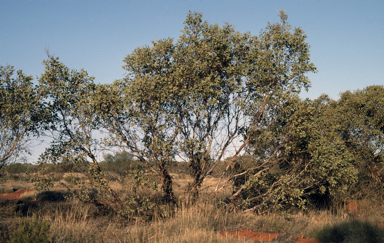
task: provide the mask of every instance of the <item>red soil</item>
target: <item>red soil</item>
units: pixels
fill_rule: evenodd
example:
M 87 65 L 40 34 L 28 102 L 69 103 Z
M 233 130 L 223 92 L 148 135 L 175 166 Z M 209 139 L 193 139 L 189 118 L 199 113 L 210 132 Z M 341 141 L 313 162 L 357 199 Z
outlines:
M 229 236 L 233 237 L 246 238 L 254 240 L 256 242 L 267 241 L 271 241 L 277 239 L 279 235 L 275 233 L 270 233 L 256 232 L 245 230 L 240 230 L 242 231 L 225 232 L 221 232 L 222 237 L 229 237 Z M 318 243 L 318 241 L 311 239 L 305 239 L 299 236 L 295 242 L 296 243 Z
M 347 200 L 346 202 L 346 206 L 349 213 L 354 216 L 360 216 L 363 210 L 364 212 L 364 207 L 366 206 L 364 202 L 363 201 L 359 201 Z
M 0 200 L 6 200 L 15 201 L 19 199 L 21 195 L 27 192 L 34 191 L 32 190 L 27 189 L 23 189 L 12 193 L 6 193 L 0 194 Z
M 318 243 L 318 241 L 313 239 L 306 239 L 299 236 L 295 242 L 296 243 Z
M 256 242 L 267 241 L 271 241 L 277 239 L 279 235 L 274 233 L 270 233 L 254 232 L 246 230 L 241 230 L 243 231 L 224 232 L 220 232 L 223 237 L 229 237 L 229 236 L 242 238 L 246 238 L 254 240 Z M 366 202 L 360 201 L 347 200 L 346 202 L 345 200 L 345 207 L 348 213 L 353 216 L 357 217 L 358 216 L 364 215 L 365 211 L 364 211 L 366 206 L 368 206 L 364 203 Z M 298 239 L 294 242 L 297 243 L 317 243 L 319 242 L 313 239 L 306 239 L 299 236 L 295 238 Z M 378 227 L 383 227 L 384 229 L 384 224 L 379 222 Z

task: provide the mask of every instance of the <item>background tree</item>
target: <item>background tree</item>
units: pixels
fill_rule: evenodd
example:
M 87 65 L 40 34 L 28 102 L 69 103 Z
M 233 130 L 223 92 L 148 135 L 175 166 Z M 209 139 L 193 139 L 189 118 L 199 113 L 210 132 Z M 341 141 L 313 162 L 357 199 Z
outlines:
M 26 151 L 26 147 L 27 143 L 30 138 L 29 136 L 38 132 L 38 115 L 41 102 L 41 99 L 37 92 L 35 87 L 32 82 L 32 76 L 26 76 L 20 69 L 15 75 L 15 70 L 13 66 L 0 66 L 0 169 L 13 158 L 19 156 L 21 151 Z
M 140 163 L 140 165 L 138 165 L 139 163 L 133 160 L 133 156 L 125 151 L 121 151 L 123 152 L 116 152 L 115 154 L 109 153 L 103 155 L 103 161 L 100 162 L 100 167 L 105 171 L 110 171 L 119 174 L 120 176 L 124 176 L 127 172 L 128 171 L 135 168 L 139 169 L 136 167 L 145 166 Z

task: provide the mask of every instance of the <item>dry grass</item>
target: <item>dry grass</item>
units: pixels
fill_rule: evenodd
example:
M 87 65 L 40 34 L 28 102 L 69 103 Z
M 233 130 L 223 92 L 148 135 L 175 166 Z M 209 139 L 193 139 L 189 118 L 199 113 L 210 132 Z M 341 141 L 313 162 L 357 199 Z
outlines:
M 22 180 L 10 179 L 6 180 L 1 180 L 0 183 L 0 193 L 10 193 L 20 189 L 33 189 L 34 185 L 33 183 L 26 179 Z
M 47 220 L 51 223 L 52 242 L 251 242 L 243 239 L 229 238 L 222 238 L 219 232 L 225 231 L 246 230 L 281 233 L 280 241 L 290 239 L 294 236 L 314 237 L 316 231 L 326 225 L 333 225 L 348 221 L 352 219 L 346 212 L 334 213 L 328 211 L 312 211 L 304 214 L 300 213 L 288 215 L 272 214 L 260 216 L 251 213 L 233 212 L 226 210 L 225 205 L 220 205 L 210 202 L 201 201 L 193 206 L 177 209 L 173 218 L 163 219 L 158 218 L 150 222 L 141 222 L 129 223 L 115 216 L 107 215 L 99 215 L 96 209 L 91 205 L 84 205 L 77 203 L 56 203 L 45 206 L 36 212 L 38 217 Z M 8 215 L 7 219 L 14 218 L 16 222 L 17 213 L 12 216 Z M 12 206 L 8 205 L 8 212 L 15 210 Z
M 190 208 L 177 211 L 174 217 L 165 220 L 157 219 L 150 223 L 138 222 L 128 224 L 121 219 L 104 216 L 95 216 L 95 209 L 90 205 L 83 205 L 75 203 L 54 203 L 46 206 L 36 212 L 36 216 L 26 216 L 31 220 L 36 217 L 49 221 L 51 225 L 52 238 L 52 242 L 252 242 L 243 239 L 229 238 L 222 238 L 219 233 L 218 227 L 223 228 L 222 223 L 233 219 L 230 214 L 221 214 L 220 210 L 215 210 L 212 205 L 196 205 Z M 7 222 L 11 221 L 18 222 L 16 215 L 7 215 Z M 6 206 L 8 212 L 15 210 L 10 203 Z M 16 226 L 14 222 L 9 228 L 9 231 L 15 230 Z
M 28 191 L 24 192 L 26 193 L 21 194 L 19 200 L 22 201 L 27 201 L 36 200 L 37 192 L 35 190 L 32 190 Z
M 306 212 L 276 213 L 265 215 L 257 215 L 253 213 L 231 212 L 222 199 L 231 192 L 230 186 L 216 195 L 212 193 L 218 179 L 210 176 L 202 186 L 201 196 L 197 203 L 189 207 L 182 205 L 176 209 L 172 217 L 164 218 L 159 217 L 159 213 L 155 211 L 153 219 L 149 222 L 141 221 L 131 222 L 101 208 L 97 208 L 93 205 L 80 203 L 76 201 L 64 202 L 53 201 L 45 204 L 30 204 L 22 201 L 37 198 L 42 195 L 31 192 L 26 193 L 19 202 L 0 202 L 0 242 L 7 242 L 11 233 L 17 228 L 18 218 L 24 218 L 31 219 L 36 216 L 51 223 L 52 242 L 164 242 L 253 242 L 249 240 L 233 238 L 223 238 L 219 233 L 223 231 L 248 230 L 282 234 L 278 242 L 293 242 L 293 236 L 302 236 L 308 238 L 313 238 L 318 230 L 327 225 L 334 225 L 357 219 L 375 224 L 384 222 L 383 206 L 378 202 L 368 202 L 363 206 L 359 215 L 353 215 L 348 212 L 347 208 L 341 205 L 330 210 L 310 210 Z M 184 192 L 176 188 L 184 188 L 192 179 L 188 175 L 172 175 L 175 180 L 174 186 L 177 195 L 181 198 Z M 34 188 L 29 182 L 9 180 L 4 184 L 10 188 L 21 187 L 28 189 Z M 128 193 L 126 186 L 121 184 L 117 180 L 110 183 L 111 187 L 122 196 Z M 59 193 L 64 193 L 63 187 L 58 184 L 53 190 Z M 67 174 L 63 177 L 70 176 L 80 177 L 81 175 Z

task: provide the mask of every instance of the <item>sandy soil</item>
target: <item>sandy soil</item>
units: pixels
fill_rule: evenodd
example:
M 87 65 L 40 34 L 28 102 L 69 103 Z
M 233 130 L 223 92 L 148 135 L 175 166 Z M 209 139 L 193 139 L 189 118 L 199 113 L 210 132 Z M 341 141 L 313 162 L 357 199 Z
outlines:
M 0 194 L 0 200 L 5 200 L 16 201 L 20 199 L 18 198 L 20 198 L 22 194 L 30 192 L 32 192 L 35 190 L 24 189 L 11 193 L 6 193 Z

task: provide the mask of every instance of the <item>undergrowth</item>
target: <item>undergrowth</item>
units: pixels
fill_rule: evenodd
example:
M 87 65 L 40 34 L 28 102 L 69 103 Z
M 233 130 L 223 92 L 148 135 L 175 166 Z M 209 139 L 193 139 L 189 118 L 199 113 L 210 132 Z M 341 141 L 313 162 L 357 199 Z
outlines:
M 114 206 L 100 200 L 96 203 L 81 201 L 75 197 L 69 197 L 64 188 L 55 187 L 50 190 L 24 196 L 20 201 L 0 201 L 0 242 L 21 242 L 22 236 L 35 233 L 31 228 L 44 230 L 48 234 L 38 241 L 42 242 L 46 239 L 53 243 L 62 242 L 182 242 L 254 242 L 250 240 L 222 236 L 222 232 L 245 230 L 281 234 L 276 242 L 294 242 L 294 237 L 316 238 L 324 242 L 383 242 L 383 231 L 376 225 L 384 223 L 384 217 L 381 201 L 365 199 L 366 203 L 359 206 L 362 211 L 358 214 L 351 214 L 344 204 L 330 205 L 321 209 L 312 206 L 306 211 L 295 210 L 277 211 L 264 214 L 232 210 L 231 205 L 225 203 L 225 199 L 231 194 L 231 187 L 215 195 L 213 189 L 218 179 L 210 176 L 202 187 L 200 197 L 194 205 L 184 205 L 182 199 L 184 194 L 183 190 L 176 190 L 177 196 L 180 200 L 177 207 L 171 208 L 161 203 L 161 194 L 154 189 L 150 194 L 146 188 L 150 188 L 152 181 L 144 181 L 139 178 L 124 177 L 120 176 L 110 184 L 124 200 L 131 198 L 126 204 L 137 211 L 130 212 L 134 217 L 126 218 L 114 210 Z M 176 167 L 173 176 L 175 180 L 174 188 L 182 188 L 192 180 L 186 173 L 176 173 L 180 168 Z M 0 185 L 3 187 L 32 189 L 30 184 L 12 179 Z M 61 182 L 71 185 L 71 191 L 76 193 L 77 187 L 76 178 L 82 175 L 66 174 Z

